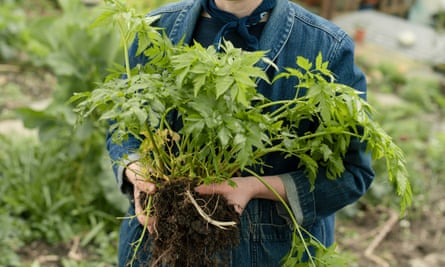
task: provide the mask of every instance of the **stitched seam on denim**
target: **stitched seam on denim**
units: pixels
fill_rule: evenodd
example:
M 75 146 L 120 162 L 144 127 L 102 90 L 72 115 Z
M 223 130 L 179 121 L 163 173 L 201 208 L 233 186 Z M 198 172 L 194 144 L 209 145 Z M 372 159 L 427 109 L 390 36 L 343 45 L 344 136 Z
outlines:
M 187 2 L 173 3 L 159 8 L 149 13 L 149 16 L 160 15 L 158 14 L 167 13 L 171 13 L 178 12 L 185 9 L 190 9 L 190 7 L 194 5 L 193 1 L 191 1 Z

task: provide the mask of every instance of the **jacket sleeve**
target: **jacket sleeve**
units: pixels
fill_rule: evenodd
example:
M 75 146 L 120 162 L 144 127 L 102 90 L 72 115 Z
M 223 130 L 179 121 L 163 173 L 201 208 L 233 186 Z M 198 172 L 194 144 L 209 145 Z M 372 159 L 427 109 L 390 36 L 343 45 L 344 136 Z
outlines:
M 345 206 L 354 202 L 364 195 L 371 183 L 374 177 L 374 173 L 370 166 L 371 165 L 370 156 L 365 150 L 366 144 L 360 143 L 358 139 L 352 139 L 349 150 L 344 159 L 345 171 L 342 176 L 334 180 L 328 179 L 323 168 L 320 170 L 315 182 L 315 188 L 311 192 L 311 186 L 308 179 L 302 170 L 288 173 L 280 175 L 286 187 L 286 192 L 290 206 L 298 222 L 306 227 L 311 225 L 320 218 L 325 217 L 334 213 Z
M 351 142 L 344 158 L 345 171 L 341 176 L 334 180 L 326 178 L 325 169 L 321 168 L 318 173 L 315 183 L 315 188 L 311 192 L 311 186 L 308 179 L 302 170 L 287 173 L 280 175 L 285 185 L 288 199 L 291 208 L 298 222 L 306 227 L 311 225 L 320 218 L 325 217 L 334 213 L 345 206 L 356 201 L 366 193 L 374 178 L 374 174 L 371 164 L 371 156 L 366 150 L 366 143 L 360 142 L 359 138 L 351 138 Z M 354 49 L 353 44 L 349 37 L 345 37 L 343 41 L 337 45 L 337 49 L 333 49 L 329 59 L 330 65 L 330 69 L 336 76 L 337 82 L 348 85 L 360 91 L 366 93 L 366 83 L 365 76 L 354 63 Z M 363 98 L 366 98 L 366 94 L 363 94 Z
M 140 141 L 133 136 L 130 135 L 129 138 L 120 144 L 114 143 L 111 137 L 111 133 L 107 133 L 106 140 L 106 144 L 109 155 L 112 161 L 112 166 L 116 179 L 116 181 L 122 193 L 129 194 L 132 192 L 132 187 L 130 183 L 124 179 L 124 171 L 126 166 L 130 163 L 139 159 L 139 154 L 137 153 L 140 143 Z

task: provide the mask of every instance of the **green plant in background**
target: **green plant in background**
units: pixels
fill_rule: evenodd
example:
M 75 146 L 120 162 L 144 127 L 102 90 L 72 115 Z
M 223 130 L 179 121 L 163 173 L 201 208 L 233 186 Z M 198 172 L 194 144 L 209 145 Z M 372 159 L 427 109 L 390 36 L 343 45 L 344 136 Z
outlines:
M 19 55 L 26 24 L 26 15 L 24 11 L 16 5 L 15 6 L 14 1 L 2 1 L 0 7 L 0 61 L 15 60 Z
M 59 0 L 61 11 L 60 15 L 54 16 L 40 17 L 33 20 L 33 26 L 30 36 L 33 42 L 27 46 L 31 63 L 36 66 L 40 66 L 48 68 L 57 76 L 59 88 L 55 89 L 55 101 L 61 102 L 65 101 L 71 96 L 73 92 L 87 91 L 94 87 L 95 82 L 102 80 L 106 71 L 110 64 L 116 60 L 118 46 L 119 42 L 116 35 L 109 29 L 105 27 L 100 31 L 89 28 L 92 19 L 95 15 L 97 9 L 88 9 L 78 0 L 73 1 L 65 0 Z
M 77 159 L 77 154 L 70 155 L 65 149 L 66 143 L 57 140 L 45 143 L 45 146 L 41 146 L 38 141 L 32 138 L 25 138 L 17 139 L 0 136 L 0 145 L 3 149 L 0 153 L 0 194 L 0 213 L 2 218 L 8 218 L 13 222 L 0 230 L 0 235 L 7 235 L 6 241 L 21 240 L 15 243 L 10 249 L 17 250 L 26 242 L 37 240 L 51 244 L 68 241 L 80 235 L 82 247 L 93 246 L 97 247 L 92 254 L 110 249 L 102 246 L 109 244 L 111 240 L 103 244 L 97 243 L 106 232 L 111 233 L 116 231 L 117 226 L 115 217 L 119 215 L 119 210 L 103 197 L 106 193 L 101 185 L 88 178 L 97 175 L 96 171 L 83 172 L 87 178 L 78 175 L 79 169 L 85 164 Z M 106 180 L 106 172 L 95 179 Z M 11 253 L 2 255 L 15 255 Z
M 7 210 L 2 207 L 0 210 L 0 225 L 2 225 L 0 232 L 0 253 L 2 256 L 0 259 L 0 266 L 12 266 L 10 267 L 20 266 L 20 259 L 16 252 L 24 243 L 23 236 L 29 234 L 29 230 L 26 226 L 26 222 L 18 218 L 11 217 Z M 2 186 L 0 186 L 0 194 L 2 191 Z M 1 200 L 0 204 L 2 204 Z
M 377 68 L 380 72 L 384 74 L 383 77 L 383 85 L 385 85 L 386 86 L 380 89 L 383 91 L 389 93 L 397 93 L 401 86 L 405 85 L 406 83 L 407 78 L 406 77 L 403 73 L 399 71 L 397 66 L 391 63 L 380 63 Z
M 175 0 L 153 0 L 149 1 L 143 0 L 127 0 L 126 2 L 127 6 L 129 6 L 135 8 L 135 10 L 151 10 L 155 8 L 159 7 L 163 5 L 171 2 L 175 2 Z
M 256 79 L 267 80 L 267 75 L 254 65 L 264 59 L 264 52 L 243 52 L 226 42 L 224 53 L 217 53 L 213 47 L 206 49 L 197 44 L 190 46 L 182 45 L 174 46 L 160 30 L 149 25 L 155 18 L 144 18 L 118 1 L 109 1 L 108 9 L 97 19 L 97 24 L 114 22 L 119 29 L 125 48 L 136 33 L 139 38 L 139 52 L 151 59 L 146 66 L 136 66 L 133 70 L 121 68 L 93 91 L 77 94 L 70 100 L 78 103 L 76 108 L 81 121 L 97 114 L 100 121 L 112 121 L 110 129 L 116 142 L 122 142 L 128 135 L 145 136 L 140 149 L 142 163 L 151 170 L 151 174 L 143 174 L 149 179 L 154 176 L 170 182 L 185 179 L 202 183 L 216 183 L 226 181 L 238 171 L 246 171 L 255 176 L 273 191 L 250 166 L 261 164 L 261 157 L 271 152 L 279 152 L 298 157 L 301 165 L 313 185 L 320 165 L 326 168 L 329 179 L 336 179 L 344 170 L 342 158 L 353 136 L 368 144 L 368 148 L 375 159 L 385 158 L 388 181 L 396 188 L 402 211 L 411 203 L 411 188 L 406 176 L 403 153 L 377 123 L 368 117 L 374 112 L 353 88 L 335 83 L 320 54 L 314 63 L 302 58 L 296 58 L 299 69 L 289 68 L 274 79 L 296 77 L 300 83 L 295 85 L 295 99 L 271 102 L 256 91 Z M 283 266 L 297 266 L 311 245 L 317 252 L 314 257 L 309 257 L 309 266 L 344 266 L 343 259 L 336 254 L 335 247 L 325 248 L 315 239 L 303 237 L 304 229 L 298 225 L 286 203 L 282 200 L 294 223 L 293 247 L 283 261 Z M 296 131 L 300 122 L 309 119 L 316 119 L 321 125 L 315 132 L 302 135 Z M 123 73 L 127 74 L 125 79 L 115 78 Z M 179 122 L 182 127 L 178 130 L 174 125 Z M 177 112 L 176 119 L 172 119 L 172 112 Z M 306 94 L 299 92 L 308 89 Z M 283 121 L 291 122 L 288 126 Z M 148 204 L 148 214 L 151 208 Z
M 41 73 L 49 72 L 56 78 L 56 85 L 50 106 L 44 110 L 34 110 L 30 108 L 21 108 L 7 114 L 9 118 L 22 117 L 27 127 L 39 129 L 39 140 L 19 136 L 9 137 L 0 136 L 0 219 L 2 227 L 0 231 L 0 266 L 21 266 L 25 264 L 17 252 L 33 240 L 53 244 L 66 244 L 75 237 L 81 237 L 81 247 L 89 251 L 88 263 L 61 258 L 60 266 L 109 266 L 115 264 L 118 222 L 115 217 L 121 216 L 128 201 L 115 189 L 115 184 L 108 159 L 104 157 L 104 133 L 94 120 L 73 131 L 75 116 L 66 101 L 75 92 L 92 90 L 96 82 L 101 81 L 112 62 L 119 60 L 118 50 L 119 42 L 117 35 L 105 26 L 99 30 L 89 28 L 91 20 L 95 16 L 97 8 L 87 8 L 79 1 L 55 0 L 0 0 L 0 61 L 14 64 L 15 69 Z M 23 89 L 15 84 L 9 84 L 1 91 L 4 96 L 0 102 L 0 108 L 3 116 L 3 105 L 16 95 L 23 101 Z M 135 4 L 153 1 L 131 1 Z M 31 266 L 41 266 L 36 260 Z
M 108 159 L 104 157 L 104 130 L 93 120 L 74 130 L 75 115 L 67 104 L 68 98 L 75 92 L 92 90 L 95 83 L 103 80 L 107 68 L 116 60 L 119 41 L 113 32 L 103 27 L 100 31 L 89 28 L 91 18 L 95 16 L 96 9 L 89 9 L 83 6 L 80 1 L 70 1 L 62 0 L 58 2 L 59 10 L 40 16 L 28 17 L 19 28 L 21 34 L 16 36 L 19 40 L 13 43 L 2 37 L 0 43 L 8 41 L 11 51 L 20 51 L 21 57 L 15 59 L 20 68 L 50 71 L 58 81 L 49 107 L 43 111 L 25 107 L 15 110 L 27 127 L 38 129 L 39 139 L 28 139 L 19 136 L 9 137 L 0 136 L 0 193 L 0 216 L 11 219 L 11 225 L 20 225 L 16 229 L 20 234 L 8 237 L 9 243 L 16 242 L 8 249 L 1 245 L 2 257 L 6 265 L 21 261 L 14 252 L 33 240 L 52 244 L 67 243 L 75 237 L 80 237 L 82 248 L 88 248 L 91 258 L 89 258 L 90 266 L 99 266 L 96 261 L 111 265 L 115 263 L 116 245 L 118 224 L 117 217 L 122 215 L 126 199 L 115 190 L 113 177 Z M 13 18 L 0 25 L 0 35 L 15 27 L 16 20 L 22 23 L 23 17 L 19 16 Z M 15 1 L 8 1 L 7 5 L 0 5 L 0 12 L 11 15 L 13 10 L 22 10 Z M 6 235 L 9 228 L 3 227 L 0 236 Z M 9 16 L 0 16 L 1 23 Z
M 445 167 L 443 163 L 442 165 L 443 156 L 445 152 L 445 134 L 442 132 L 437 132 L 431 136 L 429 144 L 427 148 L 426 155 L 428 165 L 431 171 L 431 185 L 434 186 L 435 184 L 444 183 L 445 181 L 444 176 L 445 178 Z
M 406 101 L 421 108 L 422 111 L 432 114 L 436 112 L 440 114 L 445 115 L 445 96 L 440 87 L 441 86 L 439 81 L 434 79 L 428 78 L 418 78 L 414 77 L 408 79 L 406 84 L 399 93 L 399 96 Z
M 100 31 L 89 28 L 91 19 L 96 13 L 95 9 L 88 9 L 78 1 L 59 0 L 59 5 L 61 9 L 61 15 L 38 18 L 32 22 L 34 26 L 30 34 L 33 40 L 32 44 L 27 51 L 32 64 L 37 67 L 47 68 L 57 77 L 57 84 L 49 107 L 44 110 L 34 110 L 30 108 L 20 108 L 16 110 L 23 119 L 26 126 L 30 128 L 38 128 L 41 144 L 51 144 L 56 139 L 59 146 L 55 157 L 60 156 L 70 161 L 78 167 L 74 173 L 77 181 L 75 186 L 83 188 L 96 185 L 100 179 L 95 178 L 107 172 L 103 167 L 101 162 L 104 152 L 103 130 L 93 120 L 73 130 L 75 119 L 72 108 L 67 105 L 67 101 L 74 92 L 93 90 L 95 83 L 102 80 L 106 71 L 117 58 L 118 40 L 110 30 L 105 27 Z M 113 182 L 111 176 L 108 181 Z M 95 198 L 94 193 L 90 198 Z
M 75 119 L 72 109 L 66 103 L 69 97 L 75 92 L 92 90 L 95 83 L 102 80 L 106 70 L 117 57 L 118 40 L 115 35 L 105 28 L 98 32 L 89 28 L 89 22 L 94 15 L 95 10 L 86 8 L 78 1 L 72 1 L 60 0 L 59 4 L 62 13 L 55 17 L 46 17 L 35 19 L 31 34 L 33 40 L 32 44 L 27 51 L 32 64 L 37 67 L 46 67 L 57 77 L 57 86 L 54 90 L 52 101 L 46 110 L 34 110 L 30 108 L 23 108 L 17 109 L 18 114 L 22 117 L 26 126 L 30 128 L 38 128 L 41 144 L 49 144 L 58 140 L 59 149 L 54 157 L 60 156 L 79 167 L 75 170 L 76 180 L 76 186 L 81 188 L 97 185 L 98 177 L 107 172 L 102 168 L 101 161 L 104 150 L 103 131 L 93 120 L 80 127 L 73 130 Z M 109 183 L 113 182 L 110 176 Z M 90 198 L 95 198 L 94 193 Z

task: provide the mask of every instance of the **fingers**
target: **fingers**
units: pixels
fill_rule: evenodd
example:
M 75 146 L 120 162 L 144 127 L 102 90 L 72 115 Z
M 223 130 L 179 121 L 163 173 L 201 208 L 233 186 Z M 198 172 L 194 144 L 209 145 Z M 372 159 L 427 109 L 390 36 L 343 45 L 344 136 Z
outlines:
M 137 218 L 140 223 L 141 224 L 145 225 L 146 221 L 146 213 L 145 213 L 141 203 L 141 191 L 137 189 L 135 189 L 134 191 L 134 195 L 135 213 Z
M 147 213 L 144 208 L 143 209 L 141 195 L 143 195 L 141 191 L 135 188 L 134 193 L 135 214 L 138 221 L 141 225 L 147 226 L 148 231 L 151 233 L 153 232 L 154 224 L 154 218 L 147 215 Z
M 154 226 L 154 218 L 149 216 L 145 210 L 144 205 L 145 199 L 141 199 L 143 195 L 153 195 L 156 191 L 156 185 L 147 181 L 143 176 L 143 169 L 137 161 L 128 165 L 125 171 L 125 174 L 129 182 L 133 184 L 134 186 L 133 194 L 134 200 L 136 218 L 140 224 L 146 226 L 149 232 L 152 233 Z
M 125 170 L 125 174 L 129 182 L 131 182 L 138 190 L 146 192 L 148 194 L 153 194 L 156 192 L 156 188 L 155 184 L 146 181 L 142 175 L 143 171 L 142 167 L 137 163 L 139 162 L 135 162 L 130 164 L 129 164 Z
M 195 191 L 200 194 L 206 195 L 213 194 L 218 194 L 224 196 L 229 204 L 233 205 L 236 212 L 241 215 L 245 207 L 250 200 L 250 199 L 245 193 L 243 189 L 238 187 L 233 187 L 226 183 L 222 183 L 220 184 L 201 185 L 195 188 Z
M 195 191 L 200 194 L 214 194 L 219 192 L 216 192 L 215 184 L 211 184 L 209 185 L 200 185 L 196 187 L 195 186 Z
M 233 206 L 236 212 L 240 215 L 243 213 L 244 209 L 244 207 L 239 204 L 233 204 Z

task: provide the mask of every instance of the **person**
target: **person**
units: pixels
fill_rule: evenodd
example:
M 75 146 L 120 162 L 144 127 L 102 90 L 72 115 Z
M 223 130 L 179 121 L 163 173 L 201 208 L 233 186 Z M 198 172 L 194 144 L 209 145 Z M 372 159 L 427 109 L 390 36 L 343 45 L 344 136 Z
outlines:
M 250 51 L 260 50 L 267 51 L 267 55 L 279 68 L 290 67 L 296 68 L 296 57 L 301 56 L 313 61 L 320 52 L 329 63 L 329 68 L 335 75 L 336 81 L 366 93 L 366 81 L 364 75 L 354 62 L 354 45 L 350 37 L 341 29 L 332 23 L 306 10 L 296 3 L 285 0 L 186 0 L 166 5 L 149 14 L 155 16 L 160 16 L 155 26 L 162 27 L 174 44 L 182 40 L 190 44 L 197 42 L 204 46 L 216 45 L 217 49 L 222 40 L 229 40 L 237 47 Z M 328 179 L 323 171 L 319 171 L 313 191 L 304 171 L 298 167 L 298 160 L 294 158 L 285 158 L 280 155 L 268 155 L 264 158 L 265 166 L 262 175 L 288 203 L 298 222 L 325 246 L 330 246 L 334 241 L 334 231 L 335 213 L 342 208 L 358 200 L 368 189 L 374 178 L 370 156 L 366 151 L 366 145 L 353 138 L 344 159 L 345 171 L 337 180 Z M 238 187 L 232 187 L 226 184 L 199 186 L 196 190 L 202 194 L 219 193 L 235 206 L 240 216 L 240 244 L 230 250 L 229 266 L 279 266 L 281 260 L 291 247 L 291 227 L 287 213 L 277 200 L 275 195 L 254 177 L 232 177 Z M 156 191 L 156 185 L 140 180 L 135 170 L 139 170 L 137 149 L 140 143 L 136 138 L 130 138 L 122 144 L 115 144 L 108 134 L 107 147 L 111 158 L 116 161 L 124 159 L 125 164 L 115 164 L 113 168 L 121 191 L 130 197 L 129 215 L 138 215 L 123 220 L 121 225 L 118 254 L 119 266 L 126 266 L 134 254 L 132 244 L 139 238 L 143 230 L 143 225 L 148 219 L 148 230 L 152 231 L 153 218 L 147 218 L 140 207 L 138 199 L 141 191 L 153 195 Z M 279 79 L 271 85 L 264 82 L 258 82 L 258 91 L 273 101 L 293 98 L 293 90 L 288 90 L 295 85 L 295 80 Z M 139 249 L 137 259 L 132 266 L 141 266 L 150 259 L 149 251 Z M 137 41 L 130 50 L 132 56 L 131 66 L 147 63 L 148 58 L 133 55 L 137 49 Z M 280 71 L 261 61 L 259 64 L 271 78 Z M 150 243 L 150 235 L 145 235 L 142 247 Z M 308 131 L 315 125 L 306 125 Z

